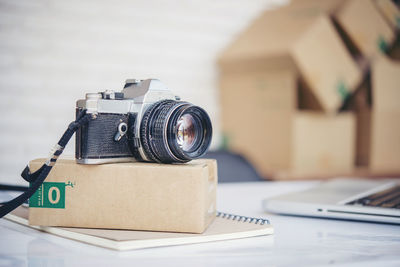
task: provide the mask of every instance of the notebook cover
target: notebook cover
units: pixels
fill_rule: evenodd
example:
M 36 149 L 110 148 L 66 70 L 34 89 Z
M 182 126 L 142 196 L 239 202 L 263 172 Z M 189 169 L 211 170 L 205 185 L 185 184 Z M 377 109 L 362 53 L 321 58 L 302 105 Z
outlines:
M 216 218 L 207 229 L 204 233 L 200 234 L 143 231 L 121 230 L 98 229 L 80 228 L 70 228 L 39 226 L 32 226 L 28 224 L 28 209 L 24 207 L 20 207 L 4 217 L 9 220 L 35 229 L 82 242 L 98 246 L 116 250 L 127 250 L 166 246 L 208 242 L 259 236 L 273 234 L 273 229 L 268 220 L 263 219 L 259 219 L 223 213 L 218 213 Z

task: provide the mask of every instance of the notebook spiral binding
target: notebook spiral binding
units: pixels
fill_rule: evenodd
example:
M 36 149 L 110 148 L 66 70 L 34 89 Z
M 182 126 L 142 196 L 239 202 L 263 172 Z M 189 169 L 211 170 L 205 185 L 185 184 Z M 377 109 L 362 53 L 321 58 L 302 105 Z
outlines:
M 216 213 L 216 217 L 226 218 L 227 219 L 231 219 L 235 221 L 242 222 L 240 221 L 245 222 L 263 225 L 266 224 L 270 224 L 269 220 L 267 219 L 250 217 L 244 216 L 221 212 L 217 211 Z

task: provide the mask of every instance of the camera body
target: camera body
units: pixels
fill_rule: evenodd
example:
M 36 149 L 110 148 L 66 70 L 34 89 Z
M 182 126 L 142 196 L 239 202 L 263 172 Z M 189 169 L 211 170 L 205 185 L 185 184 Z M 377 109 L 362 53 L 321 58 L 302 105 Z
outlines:
M 204 110 L 189 103 L 180 101 L 179 97 L 174 95 L 166 86 L 156 79 L 139 80 L 135 79 L 127 79 L 123 91 L 117 92 L 109 90 L 99 93 L 87 93 L 85 99 L 78 100 L 76 106 L 76 115 L 85 109 L 87 114 L 92 114 L 92 118 L 87 125 L 82 126 L 76 133 L 76 145 L 75 154 L 77 162 L 83 164 L 97 164 L 117 162 L 140 161 L 145 161 L 166 163 L 179 162 L 186 162 L 205 153 L 211 140 L 211 123 L 207 114 Z M 183 145 L 189 142 L 194 142 L 193 133 L 192 138 L 187 134 L 195 130 L 183 127 L 182 114 L 191 114 L 202 132 L 197 131 L 197 148 L 193 147 L 185 151 Z

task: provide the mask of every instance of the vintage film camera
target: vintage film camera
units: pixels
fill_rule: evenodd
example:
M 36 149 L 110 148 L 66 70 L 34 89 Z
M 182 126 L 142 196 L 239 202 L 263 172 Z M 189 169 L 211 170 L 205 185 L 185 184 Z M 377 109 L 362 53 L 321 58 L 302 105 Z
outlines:
M 87 93 L 85 99 L 77 100 L 77 114 L 84 110 L 94 118 L 76 132 L 76 158 L 78 163 L 87 164 L 98 164 L 116 162 L 123 162 L 135 160 L 164 163 L 187 162 L 203 155 L 207 150 L 211 142 L 212 134 L 212 126 L 209 116 L 202 108 L 180 100 L 164 85 L 159 80 L 153 79 L 141 80 L 131 79 L 126 81 L 124 88 L 121 93 L 109 90 L 99 93 Z

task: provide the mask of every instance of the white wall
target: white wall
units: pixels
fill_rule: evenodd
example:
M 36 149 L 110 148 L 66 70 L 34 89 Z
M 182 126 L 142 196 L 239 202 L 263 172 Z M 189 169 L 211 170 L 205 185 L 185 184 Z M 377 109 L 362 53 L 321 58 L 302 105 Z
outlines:
M 215 131 L 213 149 L 218 146 L 220 137 L 219 128 L 218 92 L 216 86 L 217 73 L 216 60 L 218 53 L 263 10 L 278 5 L 282 0 L 262 0 L 248 1 L 244 0 L 142 1 L 83 1 L 75 0 L 61 1 L 39 0 L 0 0 L 0 176 L 0 183 L 21 183 L 20 173 L 29 160 L 39 157 L 46 157 L 74 116 L 75 100 L 84 97 L 86 92 L 95 92 L 106 89 L 121 90 L 125 78 L 158 78 L 183 99 L 206 108 L 212 118 Z M 66 154 L 74 154 L 74 138 L 66 148 Z

